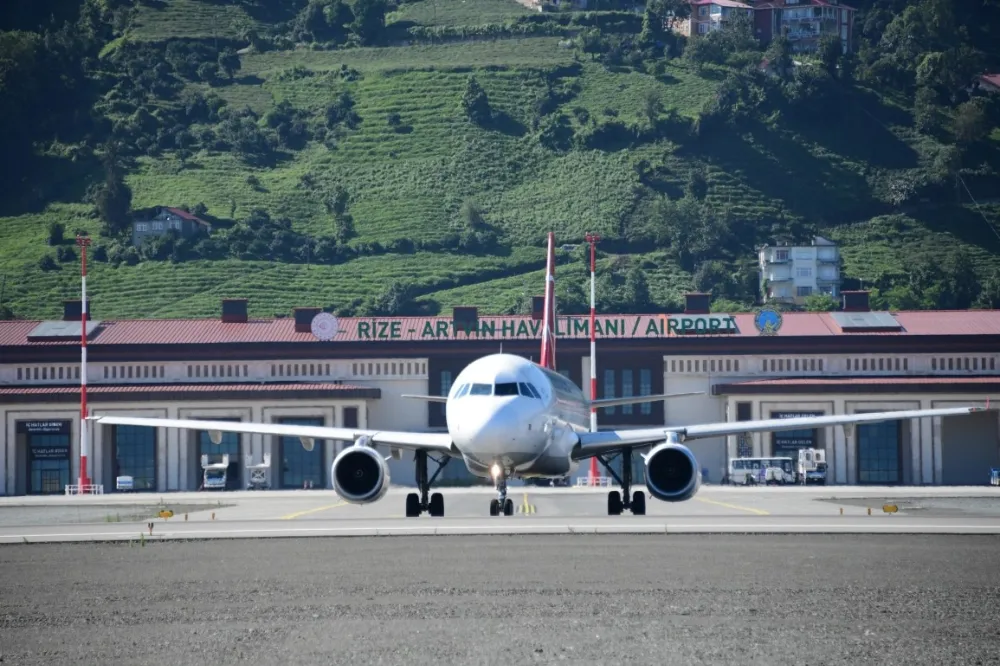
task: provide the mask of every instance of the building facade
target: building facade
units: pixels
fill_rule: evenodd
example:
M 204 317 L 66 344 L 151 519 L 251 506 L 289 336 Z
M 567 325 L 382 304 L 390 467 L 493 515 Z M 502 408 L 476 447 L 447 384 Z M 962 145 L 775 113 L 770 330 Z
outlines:
M 815 52 L 819 46 L 820 40 L 824 35 L 834 35 L 839 39 L 844 53 L 853 50 L 853 29 L 856 9 L 835 0 L 768 0 L 754 5 L 754 24 L 756 36 L 765 44 L 770 43 L 776 36 L 783 35 L 789 40 L 792 50 L 796 52 Z
M 815 237 L 811 246 L 764 246 L 759 251 L 758 262 L 761 293 L 765 302 L 773 302 L 802 305 L 810 295 L 825 294 L 840 299 L 841 274 L 840 269 L 841 259 L 839 249 L 835 243 L 821 237 Z
M 728 22 L 738 15 L 742 15 L 752 19 L 754 10 L 749 4 L 732 0 L 692 0 L 690 18 L 677 24 L 679 32 L 689 37 L 708 34 L 713 31 L 719 30 Z
M 477 357 L 499 351 L 538 358 L 540 330 L 539 316 L 481 317 L 468 307 L 448 318 L 340 318 L 329 340 L 313 335 L 310 325 L 319 308 L 299 308 L 292 317 L 260 320 L 247 317 L 245 300 L 226 300 L 220 318 L 197 320 L 88 320 L 88 403 L 93 414 L 302 423 L 333 426 L 442 431 L 445 426 L 441 404 L 403 398 L 403 394 L 445 394 L 460 370 Z M 701 395 L 667 401 L 604 408 L 597 413 L 600 427 L 679 426 L 707 422 L 981 404 L 1000 388 L 1000 311 L 869 313 L 864 293 L 849 293 L 847 312 L 787 313 L 768 329 L 756 314 L 708 314 L 707 296 L 691 295 L 684 314 L 602 315 L 597 319 L 598 398 L 696 391 Z M 63 321 L 0 321 L 0 495 L 60 493 L 79 476 L 80 302 L 67 302 Z M 690 441 L 710 484 L 722 480 L 729 457 L 788 454 L 802 447 L 825 448 L 830 466 L 828 482 L 838 484 L 984 484 L 992 467 L 1000 467 L 1000 428 L 996 411 L 975 415 Z M 308 450 L 295 438 L 229 433 L 214 443 L 206 432 L 88 424 L 92 444 L 90 476 L 110 493 L 118 476 L 132 476 L 136 490 L 163 492 L 199 489 L 202 479 L 202 455 L 214 460 L 229 453 L 229 488 L 245 488 L 250 466 L 270 457 L 267 479 L 272 488 L 330 488 L 329 467 L 336 453 L 351 442 L 323 441 Z M 589 394 L 589 317 L 558 316 L 557 368 Z M 389 462 L 394 484 L 413 485 L 414 467 L 409 457 Z M 444 484 L 469 481 L 462 461 L 454 460 L 439 478 Z

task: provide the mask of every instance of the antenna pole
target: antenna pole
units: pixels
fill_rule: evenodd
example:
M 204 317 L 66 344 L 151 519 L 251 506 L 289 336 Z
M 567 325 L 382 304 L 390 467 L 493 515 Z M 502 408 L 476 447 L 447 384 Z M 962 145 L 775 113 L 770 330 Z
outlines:
M 91 483 L 88 473 L 89 442 L 87 435 L 87 419 L 88 413 L 86 392 L 87 370 L 87 320 L 86 275 L 86 265 L 87 247 L 91 245 L 91 238 L 78 235 L 75 242 L 81 249 L 81 313 L 80 317 L 81 327 L 81 405 L 79 493 L 87 492 Z

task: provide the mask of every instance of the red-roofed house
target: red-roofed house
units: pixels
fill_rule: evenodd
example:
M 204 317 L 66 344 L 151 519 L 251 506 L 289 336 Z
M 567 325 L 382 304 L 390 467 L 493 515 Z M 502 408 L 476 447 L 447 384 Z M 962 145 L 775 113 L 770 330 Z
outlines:
M 246 299 L 226 299 L 217 318 L 160 320 L 100 320 L 101 303 L 89 304 L 87 386 L 91 412 L 179 418 L 219 418 L 263 422 L 291 419 L 309 424 L 435 431 L 445 426 L 442 404 L 402 398 L 402 394 L 447 395 L 457 374 L 473 359 L 499 351 L 539 358 L 541 298 L 530 316 L 480 316 L 475 308 L 456 308 L 450 317 L 338 317 L 314 336 L 311 325 L 320 308 L 297 308 L 292 317 L 249 318 Z M 634 315 L 602 314 L 597 316 L 597 398 L 696 392 L 701 394 L 667 401 L 603 408 L 597 413 L 600 427 L 669 426 L 773 418 L 796 413 L 842 413 L 981 404 L 1000 395 L 1000 311 L 870 312 L 866 292 L 844 292 L 844 311 L 825 313 L 710 313 L 707 295 L 690 294 L 684 313 Z M 838 427 L 695 440 L 688 443 L 712 484 L 721 481 L 729 457 L 792 455 L 802 446 L 826 450 L 830 484 L 984 484 L 991 467 L 1000 467 L 1000 428 L 996 410 L 968 416 L 862 425 L 848 432 Z M 59 492 L 77 476 L 79 464 L 80 302 L 67 301 L 60 321 L 0 321 L 0 496 Z M 258 465 L 267 453 L 273 462 L 268 478 L 272 488 L 329 487 L 330 463 L 344 442 L 317 442 L 309 452 L 294 438 L 228 434 L 216 445 L 205 432 L 102 425 L 91 432 L 93 477 L 110 492 L 118 475 L 132 476 L 138 488 L 165 492 L 199 488 L 202 456 L 229 453 L 235 487 L 246 483 L 245 455 Z M 557 317 L 557 369 L 590 395 L 589 316 Z M 413 484 L 414 468 L 411 459 L 389 461 L 393 483 Z M 460 463 L 447 466 L 444 479 L 462 477 L 464 469 Z M 636 456 L 636 479 L 642 480 L 641 458 Z
M 977 81 L 980 88 L 985 91 L 994 92 L 992 93 L 1000 92 L 1000 73 L 992 73 L 979 76 Z
M 143 214 L 133 221 L 132 230 L 132 244 L 139 247 L 146 238 L 162 236 L 175 229 L 182 237 L 192 236 L 200 233 L 209 234 L 212 228 L 210 223 L 182 209 L 173 207 L 160 207 L 147 214 Z
M 754 5 L 754 20 L 756 37 L 766 46 L 775 37 L 782 34 L 790 41 L 793 50 L 797 52 L 809 52 L 817 49 L 821 37 L 825 34 L 833 34 L 840 38 L 845 53 L 853 49 L 853 26 L 856 9 L 835 0 L 765 0 Z

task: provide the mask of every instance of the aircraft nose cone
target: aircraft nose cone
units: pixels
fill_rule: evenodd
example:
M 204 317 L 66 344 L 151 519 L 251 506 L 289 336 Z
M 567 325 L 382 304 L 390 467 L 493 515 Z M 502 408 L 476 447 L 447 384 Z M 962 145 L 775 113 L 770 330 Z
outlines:
M 518 428 L 520 427 L 518 415 L 514 405 L 496 405 L 494 409 L 484 410 L 478 413 L 474 412 L 462 413 L 461 418 L 460 435 L 467 449 L 479 455 L 501 455 L 509 450 L 511 444 L 517 441 Z

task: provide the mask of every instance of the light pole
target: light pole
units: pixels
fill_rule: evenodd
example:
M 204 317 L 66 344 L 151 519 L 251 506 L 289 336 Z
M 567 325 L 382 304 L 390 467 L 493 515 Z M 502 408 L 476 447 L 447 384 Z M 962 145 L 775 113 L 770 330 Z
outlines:
M 79 493 L 87 492 L 91 483 L 88 473 L 89 444 L 87 434 L 87 419 L 88 413 L 86 395 L 87 369 L 87 318 L 86 277 L 86 263 L 87 249 L 91 244 L 91 238 L 78 235 L 75 242 L 81 249 L 81 291 L 82 295 L 80 320 L 81 326 L 81 409 L 80 432 L 80 454 Z
M 590 324 L 589 328 L 590 338 L 590 377 L 591 385 L 590 396 L 592 401 L 597 399 L 596 348 L 596 243 L 601 239 L 597 234 L 587 233 L 585 239 L 590 245 L 591 292 L 590 305 Z M 598 473 L 596 457 L 592 457 L 590 466 L 589 475 L 591 484 L 595 483 Z M 590 416 L 590 428 L 592 432 L 597 432 L 597 410 L 592 405 Z

